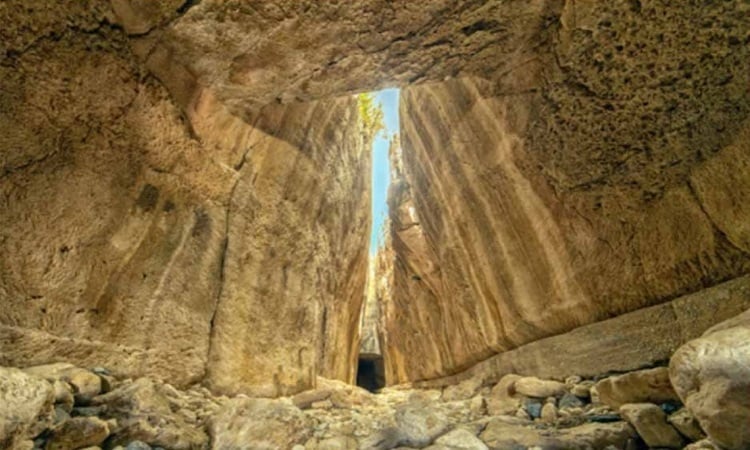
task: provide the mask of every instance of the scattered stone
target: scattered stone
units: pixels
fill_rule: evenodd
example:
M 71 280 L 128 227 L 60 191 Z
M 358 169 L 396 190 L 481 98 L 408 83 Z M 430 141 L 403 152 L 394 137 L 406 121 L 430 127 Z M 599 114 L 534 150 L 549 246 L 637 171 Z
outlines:
M 587 399 L 591 397 L 590 389 L 594 386 L 594 382 L 590 380 L 586 380 L 579 383 L 570 388 L 570 392 L 577 397 Z
M 488 450 L 488 447 L 474 434 L 465 429 L 459 428 L 449 432 L 435 440 L 435 443 L 448 449 L 453 450 Z
M 290 401 L 239 397 L 231 400 L 213 417 L 209 424 L 209 430 L 214 448 L 251 448 L 266 449 L 277 448 L 282 449 L 306 442 L 311 436 L 312 423 L 308 417 Z
M 524 408 L 527 412 L 531 418 L 536 419 L 541 417 L 542 405 L 540 401 L 533 399 L 524 399 Z
M 126 384 L 108 393 L 96 397 L 93 401 L 93 406 L 106 406 L 107 416 L 117 420 L 117 427 L 111 431 L 113 435 L 111 440 L 113 445 L 123 445 L 132 441 L 142 441 L 151 445 L 177 450 L 200 448 L 208 443 L 208 437 L 202 429 L 187 422 L 185 416 L 181 414 L 176 401 L 171 402 L 169 397 L 171 390 L 164 385 L 142 377 L 131 384 Z
M 152 447 L 144 442 L 136 440 L 137 441 L 132 441 L 128 443 L 124 450 L 152 450 Z
M 565 381 L 566 388 L 570 389 L 574 386 L 582 382 L 582 378 L 579 376 L 574 375 L 566 378 Z
M 66 382 L 59 380 L 55 380 L 53 383 L 53 387 L 55 399 L 56 407 L 59 407 L 67 412 L 71 412 L 74 405 L 74 397 L 72 387 Z
M 702 337 L 686 343 L 676 351 L 670 362 L 670 375 L 675 388 L 689 411 L 696 419 L 709 438 L 721 447 L 732 450 L 750 448 L 750 376 L 750 310 L 707 331 Z
M 401 435 L 401 444 L 420 447 L 425 446 L 447 430 L 449 426 L 448 418 L 441 412 L 435 409 L 429 407 L 430 403 L 425 401 L 411 401 L 401 405 L 396 408 L 395 420 Z
M 521 405 L 521 400 L 515 394 L 514 383 L 522 377 L 512 374 L 505 376 L 493 387 L 487 400 L 487 410 L 490 415 L 510 415 L 515 413 Z
M 548 423 L 552 424 L 555 423 L 558 417 L 558 412 L 557 408 L 554 403 L 546 403 L 542 408 L 540 418 L 542 422 Z
M 520 419 L 527 420 L 527 421 L 532 419 L 528 412 L 527 411 L 524 407 L 519 407 L 516 411 L 514 415 L 515 417 Z
M 514 385 L 515 391 L 519 394 L 529 397 L 542 398 L 553 396 L 561 396 L 566 392 L 565 384 L 556 381 L 548 380 L 544 380 L 534 377 L 523 377 L 515 381 Z
M 351 437 L 341 436 L 330 438 L 318 442 L 312 446 L 305 445 L 305 450 L 358 450 L 357 441 Z
M 101 416 L 106 414 L 107 410 L 106 405 L 100 405 L 98 406 L 93 406 L 75 407 L 71 412 L 73 416 Z
M 49 440 L 46 446 L 46 450 L 66 450 L 77 449 L 83 447 L 99 445 L 109 436 L 110 431 L 107 422 L 95 417 L 77 417 L 66 420 L 52 430 Z
M 43 379 L 16 369 L 0 367 L 0 448 L 14 448 L 24 446 L 28 447 L 27 440 L 36 436 L 53 423 L 54 417 L 54 408 L 53 404 L 55 396 L 52 385 Z
M 565 393 L 561 398 L 558 404 L 560 410 L 572 408 L 580 408 L 584 406 L 584 402 L 579 399 L 579 397 L 570 393 Z
M 557 448 L 569 450 L 578 450 L 602 448 L 611 445 L 618 449 L 626 448 L 629 441 L 637 437 L 631 426 L 622 421 L 609 424 L 590 423 L 562 430 L 552 429 L 543 430 L 531 427 L 516 419 L 501 417 L 492 418 L 480 437 L 489 448 L 498 449 L 525 448 L 537 446 L 543 448 Z
M 596 384 L 596 389 L 601 401 L 613 408 L 618 408 L 625 403 L 642 403 L 647 402 L 657 404 L 672 401 L 679 401 L 679 398 L 673 388 L 669 378 L 669 370 L 665 367 L 642 370 L 603 379 Z
M 455 385 L 449 386 L 443 390 L 442 399 L 444 401 L 448 401 L 463 400 L 471 398 L 477 393 L 482 386 L 481 380 L 475 378 L 471 378 Z
M 633 426 L 646 444 L 650 447 L 672 448 L 677 449 L 682 447 L 684 443 L 682 438 L 679 434 L 671 425 L 667 423 L 665 413 L 656 405 L 649 403 L 639 403 L 637 404 L 625 404 L 620 407 L 620 414 L 624 418 Z
M 310 407 L 313 409 L 329 409 L 333 407 L 333 403 L 329 400 L 325 400 L 321 401 L 313 402 Z
M 93 372 L 79 368 L 67 363 L 54 363 L 43 365 L 30 367 L 23 369 L 26 372 L 44 378 L 50 382 L 63 381 L 68 383 L 72 387 L 76 404 L 88 404 L 92 398 L 101 393 L 101 378 Z
M 686 446 L 683 450 L 721 450 L 720 447 L 716 446 L 710 439 L 704 439 L 693 443 Z
M 668 422 L 673 426 L 684 436 L 693 441 L 698 441 L 703 439 L 706 437 L 697 421 L 687 409 L 683 408 L 668 417 Z

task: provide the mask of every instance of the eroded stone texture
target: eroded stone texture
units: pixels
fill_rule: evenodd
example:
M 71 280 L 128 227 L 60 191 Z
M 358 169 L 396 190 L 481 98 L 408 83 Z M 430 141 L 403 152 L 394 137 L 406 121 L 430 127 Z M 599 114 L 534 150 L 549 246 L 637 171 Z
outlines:
M 684 345 L 675 353 L 670 362 L 670 377 L 675 388 L 688 409 L 709 437 L 722 448 L 733 449 L 747 448 L 750 444 L 750 431 L 746 425 L 750 419 L 750 310 L 707 331 L 705 335 Z
M 164 63 L 185 67 L 195 83 L 209 88 L 236 113 L 251 110 L 273 102 L 305 101 L 354 92 L 466 74 L 490 76 L 507 71 L 516 65 L 535 65 L 534 45 L 545 30 L 559 16 L 562 2 L 558 0 L 511 1 L 445 0 L 416 3 L 408 0 L 331 2 L 281 0 L 254 4 L 238 1 L 201 1 L 161 32 L 143 39 L 144 44 L 150 48 L 149 65 Z M 139 27 L 148 28 L 148 22 L 142 22 Z M 115 3 L 137 3 L 120 0 Z
M 6 257 L 0 261 L 0 293 L 4 306 L 0 315 L 3 339 L 0 354 L 3 363 L 25 365 L 63 360 L 90 361 L 132 374 L 148 373 L 180 384 L 199 380 L 204 374 L 211 319 L 218 291 L 225 213 L 222 203 L 226 201 L 232 171 L 201 154 L 201 146 L 189 136 L 178 111 L 162 87 L 138 67 L 123 36 L 102 24 L 95 34 L 66 29 L 51 37 L 39 34 L 33 45 L 3 59 L 0 122 L 4 131 L 0 146 L 3 164 L 0 185 L 2 204 L 0 250 Z M 63 8 L 55 20 L 68 20 Z
M 488 355 L 608 317 L 658 303 L 747 272 L 750 268 L 747 247 L 748 126 L 750 69 L 747 43 L 750 21 L 744 2 L 676 6 L 622 2 L 566 2 L 552 40 L 539 33 L 541 67 L 529 66 L 504 79 L 504 89 L 493 79 L 465 79 L 403 88 L 401 111 L 406 198 L 398 191 L 394 203 L 417 209 L 421 237 L 416 241 L 398 219 L 404 215 L 395 207 L 392 219 L 396 254 L 393 309 L 400 310 L 400 320 L 386 325 L 387 332 L 404 336 L 389 350 L 401 364 L 407 354 L 426 354 L 436 364 L 419 364 L 391 371 L 395 379 L 420 379 L 462 369 Z
M 65 3 L 54 9 L 39 2 L 14 2 L 0 4 L 0 19 L 13 26 L 4 29 L 0 69 L 0 210 L 0 300 L 0 363 L 24 366 L 62 360 L 110 368 L 115 374 L 134 377 L 146 375 L 183 385 L 203 380 L 209 356 L 227 379 L 211 378 L 217 388 L 236 391 L 239 385 L 262 384 L 267 395 L 307 387 L 318 373 L 334 378 L 354 379 L 357 324 L 365 277 L 369 172 L 368 135 L 361 130 L 355 99 L 348 97 L 315 103 L 270 107 L 238 119 L 209 92 L 194 86 L 189 105 L 170 93 L 138 62 L 141 48 L 111 23 L 120 21 L 132 33 L 154 32 L 184 12 L 177 2 L 112 2 Z M 221 358 L 236 360 L 244 376 L 234 376 Z
M 368 140 L 358 121 L 356 101 L 352 96 L 341 99 L 269 108 L 257 119 L 256 130 L 245 143 L 248 150 L 228 209 L 228 245 L 224 271 L 224 283 L 214 323 L 208 380 L 215 389 L 235 392 L 243 386 L 254 386 L 253 393 L 272 397 L 313 387 L 317 373 L 352 382 L 355 374 L 358 345 L 356 338 L 365 285 L 369 228 L 369 163 Z M 276 130 L 271 136 L 260 130 Z

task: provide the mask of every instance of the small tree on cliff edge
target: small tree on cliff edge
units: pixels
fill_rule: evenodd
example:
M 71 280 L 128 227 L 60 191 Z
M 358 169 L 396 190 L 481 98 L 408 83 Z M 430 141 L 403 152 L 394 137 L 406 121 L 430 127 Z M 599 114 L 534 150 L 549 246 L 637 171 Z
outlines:
M 360 119 L 362 122 L 364 130 L 368 138 L 373 139 L 379 134 L 377 133 L 385 132 L 384 115 L 381 104 L 375 101 L 375 96 L 371 93 L 362 93 L 357 95 Z

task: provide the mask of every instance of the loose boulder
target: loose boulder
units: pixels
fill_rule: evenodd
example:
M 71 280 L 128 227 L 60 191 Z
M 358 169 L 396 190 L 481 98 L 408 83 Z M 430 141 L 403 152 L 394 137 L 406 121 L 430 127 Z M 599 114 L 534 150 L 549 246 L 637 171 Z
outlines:
M 731 450 L 750 449 L 750 374 L 750 310 L 741 315 L 709 330 L 701 337 L 685 344 L 676 351 L 670 362 L 670 377 L 676 391 L 690 412 L 697 420 L 710 439 L 721 447 Z
M 667 422 L 665 413 L 656 405 L 649 403 L 641 403 L 637 404 L 628 404 L 620 406 L 620 415 L 630 423 L 648 446 L 654 448 L 668 448 L 677 449 L 682 448 L 684 443 L 682 438 L 678 432 Z
M 658 404 L 664 402 L 679 401 L 679 397 L 671 385 L 668 367 L 658 367 L 651 369 L 641 370 L 617 376 L 606 378 L 598 382 L 595 386 L 600 401 L 615 409 L 624 404 L 649 402 Z
M 23 442 L 34 437 L 52 424 L 54 415 L 54 391 L 52 385 L 43 379 L 15 369 L 0 367 L 0 448 L 15 449 Z
M 238 397 L 228 402 L 216 415 L 210 422 L 209 429 L 214 449 L 234 449 L 241 448 L 264 449 L 269 450 L 274 449 L 291 448 L 305 443 L 310 437 L 312 425 L 309 418 L 298 408 L 289 401 Z

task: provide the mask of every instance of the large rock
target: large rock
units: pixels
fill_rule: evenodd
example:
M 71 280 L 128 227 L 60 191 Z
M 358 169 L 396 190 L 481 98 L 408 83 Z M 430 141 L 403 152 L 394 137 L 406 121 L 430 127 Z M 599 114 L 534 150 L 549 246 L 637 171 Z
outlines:
M 425 400 L 415 400 L 399 405 L 396 410 L 395 418 L 398 429 L 400 433 L 401 443 L 405 445 L 412 446 L 421 447 L 425 446 L 449 429 L 450 424 L 446 416 L 436 408 L 432 407 L 434 404 Z
M 736 316 L 750 307 L 750 276 L 744 276 L 710 288 L 680 297 L 670 302 L 650 307 L 577 328 L 567 333 L 539 340 L 496 355 L 456 375 L 414 383 L 417 387 L 430 388 L 454 384 L 470 378 L 482 379 L 485 384 L 495 383 L 506 374 L 517 373 L 544 378 L 561 378 L 573 375 L 596 377 L 613 372 L 627 372 L 641 369 L 668 360 L 680 345 L 699 336 L 718 323 Z
M 35 437 L 53 423 L 54 414 L 54 392 L 51 384 L 43 379 L 35 376 L 30 375 L 16 369 L 0 367 L 0 447 L 14 449 L 24 441 Z
M 705 434 L 693 416 L 686 408 L 682 408 L 668 417 L 668 422 L 684 436 L 691 441 L 699 441 L 705 438 Z
M 648 446 L 655 448 L 665 448 L 680 449 L 684 444 L 684 440 L 676 430 L 667 421 L 666 415 L 659 406 L 649 403 L 636 403 L 622 405 L 619 409 L 621 416 L 627 420 L 634 428 Z
M 750 310 L 739 316 L 708 330 L 704 336 L 689 342 L 683 346 L 675 353 L 670 362 L 670 376 L 675 389 L 692 415 L 696 418 L 707 435 L 721 447 L 734 450 L 750 447 L 750 429 L 747 425 L 750 421 Z
M 44 378 L 53 383 L 60 381 L 67 382 L 73 389 L 75 402 L 79 404 L 88 404 L 93 398 L 101 393 L 102 389 L 102 379 L 96 374 L 88 370 L 76 367 L 71 364 L 65 363 L 55 363 L 51 364 L 29 367 L 22 369 L 26 372 Z
M 131 441 L 142 441 L 150 445 L 178 450 L 192 450 L 204 448 L 208 442 L 208 437 L 204 431 L 183 414 L 183 410 L 178 407 L 173 408 L 169 396 L 171 389 L 150 379 L 142 378 L 130 384 L 126 384 L 106 394 L 96 397 L 92 403 L 96 406 L 104 406 L 105 418 L 115 418 L 118 426 L 111 428 L 112 435 L 111 443 L 124 445 Z
M 615 409 L 626 403 L 641 403 L 645 402 L 660 403 L 680 400 L 671 384 L 667 366 L 637 371 L 621 375 L 606 378 L 598 382 L 595 387 L 599 395 L 600 401 Z
M 489 422 L 486 428 L 479 436 L 491 449 L 507 449 L 523 447 L 536 447 L 571 450 L 603 449 L 609 445 L 619 449 L 626 448 L 627 443 L 638 437 L 631 426 L 624 422 L 604 423 L 590 423 L 562 430 L 543 430 L 531 427 L 525 421 L 502 418 L 495 418 Z
M 210 421 L 209 428 L 213 448 L 219 450 L 227 450 L 239 448 L 250 448 L 262 450 L 269 450 L 285 448 L 291 448 L 295 445 L 304 444 L 310 436 L 312 431 L 310 419 L 290 402 L 279 400 L 236 398 L 227 403 Z
M 489 450 L 486 444 L 481 441 L 474 433 L 462 428 L 458 428 L 447 433 L 435 440 L 435 445 L 426 448 L 429 450 Z
M 44 450 L 73 450 L 87 447 L 100 445 L 109 435 L 109 423 L 95 417 L 75 417 L 66 420 L 52 429 L 51 434 Z

